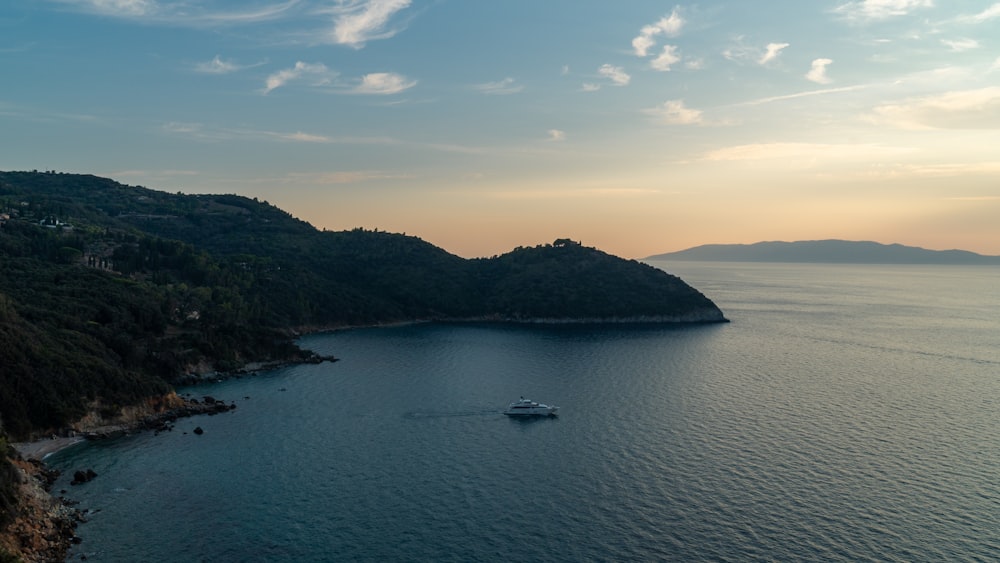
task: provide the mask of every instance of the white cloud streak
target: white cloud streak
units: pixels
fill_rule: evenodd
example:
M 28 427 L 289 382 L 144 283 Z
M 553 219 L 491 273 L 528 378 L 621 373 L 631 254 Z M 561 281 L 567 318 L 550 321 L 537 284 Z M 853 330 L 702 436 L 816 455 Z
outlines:
M 665 45 L 661 54 L 655 58 L 650 62 L 650 66 L 654 69 L 660 71 L 670 71 L 672 66 L 673 65 L 681 61 L 681 57 L 677 53 L 677 46 Z
M 523 86 L 515 84 L 515 80 L 511 76 L 499 81 L 477 84 L 473 86 L 476 90 L 488 95 L 506 95 L 518 93 L 523 91 Z
M 634 53 L 640 57 L 645 57 L 649 55 L 649 50 L 656 45 L 656 36 L 661 35 L 672 37 L 679 34 L 685 22 L 679 13 L 679 9 L 675 8 L 669 16 L 665 16 L 655 23 L 650 25 L 644 26 L 640 31 L 639 35 L 632 40 L 632 45 Z
M 155 14 L 161 11 L 160 7 L 155 0 L 58 0 L 62 3 L 76 6 L 83 10 L 105 15 L 119 17 L 140 17 Z
M 144 22 L 189 27 L 206 27 L 256 23 L 280 18 L 300 4 L 303 0 L 291 0 L 278 4 L 268 4 L 258 8 L 249 8 L 242 11 L 208 11 L 205 6 L 206 2 L 193 3 L 185 0 L 50 0 L 50 1 L 72 6 L 81 11 L 106 16 L 140 20 Z
M 216 55 L 211 61 L 199 63 L 194 67 L 197 72 L 209 74 L 227 74 L 239 71 L 242 67 L 232 62 L 222 60 L 220 56 Z
M 758 64 L 765 65 L 777 59 L 783 49 L 787 48 L 791 44 L 787 43 L 769 43 L 766 48 L 766 52 L 758 60 Z
M 973 39 L 963 38 L 965 39 L 960 39 L 952 40 L 942 39 L 941 43 L 949 48 L 953 52 L 960 52 L 977 49 L 981 46 L 978 41 Z
M 908 99 L 875 107 L 872 120 L 878 123 L 892 125 L 903 129 L 916 130 L 950 129 L 967 130 L 1000 130 L 1000 87 L 989 87 L 979 89 L 949 92 L 939 95 Z
M 314 80 L 314 85 L 319 85 L 328 84 L 336 74 L 328 69 L 323 63 L 307 63 L 299 61 L 291 68 L 281 70 L 268 76 L 266 80 L 265 87 L 262 92 L 265 95 L 278 88 L 283 86 L 292 81 L 311 76 Z
M 867 85 L 856 85 L 845 87 L 823 89 L 769 97 L 733 104 L 734 107 L 760 105 L 774 102 L 794 99 L 806 97 L 825 95 L 861 90 L 870 87 Z
M 416 85 L 417 81 L 408 79 L 402 75 L 394 73 L 371 73 L 363 76 L 360 83 L 351 92 L 361 94 L 388 95 L 400 93 Z
M 859 0 L 845 3 L 835 8 L 833 12 L 841 15 L 850 21 L 862 23 L 877 20 L 882 20 L 894 17 L 904 16 L 918 9 L 934 7 L 934 0 Z
M 345 45 L 359 49 L 371 40 L 391 38 L 401 29 L 389 27 L 389 23 L 394 15 L 410 6 L 412 0 L 338 0 L 337 6 L 328 11 L 334 15 L 334 27 L 330 35 L 330 39 L 333 43 Z
M 966 21 L 977 24 L 986 22 L 993 19 L 1000 18 L 1000 3 L 995 3 L 990 7 L 979 13 L 973 16 L 966 18 Z
M 603 64 L 598 70 L 599 74 L 611 80 L 616 86 L 624 86 L 628 85 L 631 79 L 630 75 L 627 74 L 622 67 L 618 67 L 607 64 Z
M 827 75 L 827 67 L 834 62 L 833 60 L 825 58 L 816 59 L 812 62 L 810 71 L 804 76 L 809 80 L 821 84 L 826 84 L 832 81 Z
M 563 141 L 566 139 L 566 135 L 565 131 L 560 130 L 556 129 L 551 129 L 547 131 L 548 135 L 548 140 L 555 142 Z
M 748 161 L 782 159 L 792 162 L 801 162 L 807 160 L 871 160 L 909 153 L 912 149 L 868 144 L 829 144 L 807 143 L 758 143 L 727 147 L 708 152 L 702 156 L 702 160 L 713 161 Z
M 685 107 L 683 100 L 668 100 L 659 106 L 645 110 L 644 113 L 653 116 L 660 123 L 671 125 L 695 125 L 703 123 L 703 113 L 701 110 Z

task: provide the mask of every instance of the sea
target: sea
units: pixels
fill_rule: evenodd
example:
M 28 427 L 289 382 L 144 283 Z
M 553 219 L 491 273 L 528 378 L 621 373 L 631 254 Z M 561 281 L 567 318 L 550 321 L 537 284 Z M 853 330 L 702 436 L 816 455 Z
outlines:
M 238 406 L 230 413 L 181 419 L 171 431 L 71 446 L 46 460 L 64 473 L 54 487 L 87 514 L 70 559 L 94 562 L 567 561 L 1000 561 L 1000 267 L 650 262 L 692 284 L 719 305 L 731 323 L 679 327 L 662 325 L 424 324 L 346 330 L 305 336 L 300 345 L 340 361 L 296 366 L 179 390 L 196 398 L 208 395 Z M 507 403 L 521 396 L 561 407 L 557 418 L 515 419 L 501 414 Z M 93 481 L 71 487 L 72 472 L 89 468 L 98 474 Z

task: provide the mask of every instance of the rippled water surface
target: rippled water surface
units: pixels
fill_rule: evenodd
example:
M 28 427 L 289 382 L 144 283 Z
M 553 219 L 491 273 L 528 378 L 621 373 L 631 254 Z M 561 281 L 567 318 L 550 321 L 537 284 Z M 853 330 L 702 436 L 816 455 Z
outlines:
M 423 325 L 346 331 L 307 337 L 302 344 L 341 362 L 295 367 L 183 391 L 234 401 L 239 408 L 229 414 L 181 420 L 172 432 L 73 447 L 48 459 L 65 473 L 60 484 L 91 513 L 73 557 L 96 561 L 462 561 L 541 560 L 568 561 L 677 560 L 1000 560 L 1000 272 L 998 268 L 677 263 L 654 264 L 680 276 L 716 301 L 733 323 L 680 329 L 654 326 Z M 561 406 L 558 419 L 515 420 L 499 414 L 505 403 L 522 395 Z M 100 477 L 78 488 L 67 485 L 73 469 L 93 468 Z

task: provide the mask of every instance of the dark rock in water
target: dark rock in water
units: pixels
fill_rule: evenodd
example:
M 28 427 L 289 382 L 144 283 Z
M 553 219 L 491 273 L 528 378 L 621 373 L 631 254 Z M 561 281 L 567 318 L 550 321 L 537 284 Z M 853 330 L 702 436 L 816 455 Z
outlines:
M 202 435 L 204 433 L 203 429 L 199 426 L 193 430 L 194 434 L 198 435 Z
M 92 480 L 98 476 L 92 469 L 87 469 L 86 471 L 78 470 L 74 472 L 73 480 L 71 481 L 71 485 L 77 485 L 88 482 Z
M 216 399 L 210 396 L 203 396 L 203 400 L 205 404 L 211 405 L 217 403 Z

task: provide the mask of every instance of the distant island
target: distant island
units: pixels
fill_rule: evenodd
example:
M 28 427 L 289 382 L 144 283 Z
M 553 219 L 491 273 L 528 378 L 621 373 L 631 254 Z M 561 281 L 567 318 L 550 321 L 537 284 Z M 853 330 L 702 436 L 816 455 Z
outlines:
M 752 244 L 717 244 L 703 245 L 680 251 L 649 256 L 644 260 L 768 262 L 865 264 L 985 265 L 1000 265 L 1000 256 L 988 256 L 962 250 L 949 250 L 939 251 L 897 244 L 884 244 L 868 241 L 819 240 L 813 241 L 782 242 L 778 241 L 760 242 Z

